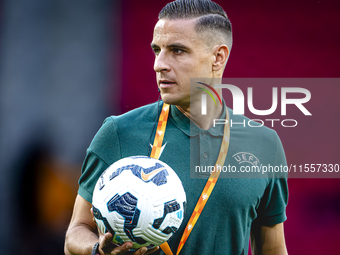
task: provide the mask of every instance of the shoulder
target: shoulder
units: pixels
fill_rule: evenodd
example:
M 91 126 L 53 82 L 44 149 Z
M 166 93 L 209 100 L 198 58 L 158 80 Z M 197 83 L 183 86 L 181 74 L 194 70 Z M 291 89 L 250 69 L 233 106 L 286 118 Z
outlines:
M 159 109 L 161 108 L 164 102 L 160 101 L 137 108 L 123 114 L 117 116 L 113 115 L 105 119 L 101 128 L 97 134 L 102 135 L 102 133 L 106 133 L 108 135 L 113 132 L 124 130 L 126 128 L 130 130 L 134 127 L 139 127 L 146 124 L 150 123 L 154 123 L 156 118 L 157 118 Z
M 135 135 L 136 136 L 140 135 L 145 129 L 154 124 L 157 117 L 158 111 L 158 107 L 162 107 L 163 102 L 149 104 L 135 109 L 128 112 L 124 114 L 116 116 L 111 116 L 105 119 L 101 127 L 94 137 L 90 145 L 89 150 L 98 154 L 99 155 L 106 154 L 110 151 L 117 151 L 121 144 L 120 141 L 125 141 Z
M 147 120 L 151 118 L 149 117 L 156 116 L 163 105 L 163 101 L 158 101 L 160 102 L 155 102 L 151 104 L 148 104 L 130 111 L 121 115 L 116 116 L 112 116 L 110 117 L 116 121 L 114 122 L 119 122 L 121 123 L 128 122 L 132 120 L 134 121 L 139 120 Z

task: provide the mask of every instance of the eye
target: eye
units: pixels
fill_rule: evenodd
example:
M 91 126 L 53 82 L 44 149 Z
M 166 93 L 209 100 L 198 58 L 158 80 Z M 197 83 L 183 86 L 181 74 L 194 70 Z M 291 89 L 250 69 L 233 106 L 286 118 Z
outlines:
M 154 54 L 157 55 L 160 53 L 160 49 L 158 48 L 153 48 Z
M 173 51 L 175 54 L 180 54 L 185 51 L 183 50 L 178 48 L 174 48 Z

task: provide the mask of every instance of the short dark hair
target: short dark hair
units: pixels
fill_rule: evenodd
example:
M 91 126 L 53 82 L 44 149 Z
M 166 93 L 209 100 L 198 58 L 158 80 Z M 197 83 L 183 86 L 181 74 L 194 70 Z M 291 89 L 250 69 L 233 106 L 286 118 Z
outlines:
M 199 18 L 196 24 L 195 28 L 197 32 L 206 31 L 217 31 L 221 33 L 227 41 L 227 45 L 230 50 L 232 43 L 232 28 L 231 23 L 226 13 L 221 6 L 214 2 L 210 0 L 177 0 L 167 4 L 160 12 L 157 19 L 168 19 L 172 20 L 177 19 L 188 19 Z

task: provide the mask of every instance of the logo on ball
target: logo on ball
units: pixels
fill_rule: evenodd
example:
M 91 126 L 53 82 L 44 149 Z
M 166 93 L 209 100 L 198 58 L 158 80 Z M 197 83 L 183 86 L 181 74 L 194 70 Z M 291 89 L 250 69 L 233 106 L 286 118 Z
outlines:
M 128 170 L 132 172 L 135 176 L 146 182 L 152 181 L 152 182 L 158 186 L 162 185 L 167 183 L 166 175 L 167 177 L 168 173 L 164 166 L 159 163 L 155 163 L 155 165 L 151 167 L 147 168 L 143 168 L 142 166 L 136 165 L 134 164 L 121 167 L 111 174 L 110 179 L 111 180 L 116 177 L 120 175 L 123 171 Z

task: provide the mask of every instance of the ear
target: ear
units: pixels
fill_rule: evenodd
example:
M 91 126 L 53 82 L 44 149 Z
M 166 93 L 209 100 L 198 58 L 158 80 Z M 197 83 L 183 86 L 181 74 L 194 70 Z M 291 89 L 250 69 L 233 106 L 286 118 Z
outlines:
M 214 50 L 215 60 L 213 64 L 213 71 L 216 71 L 223 70 L 228 59 L 229 55 L 230 52 L 228 47 L 226 47 L 228 46 L 224 44 L 222 45 L 217 45 Z

